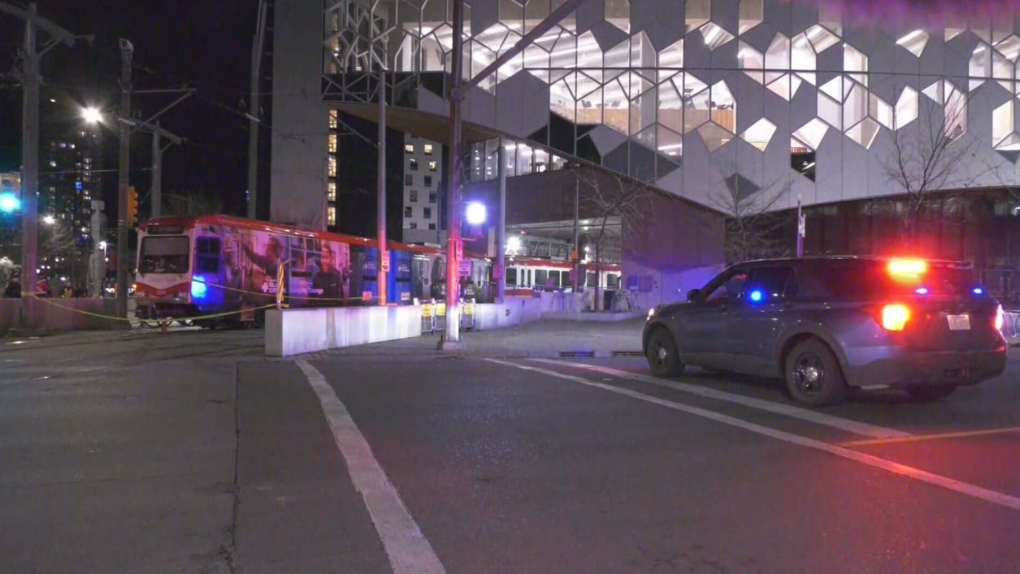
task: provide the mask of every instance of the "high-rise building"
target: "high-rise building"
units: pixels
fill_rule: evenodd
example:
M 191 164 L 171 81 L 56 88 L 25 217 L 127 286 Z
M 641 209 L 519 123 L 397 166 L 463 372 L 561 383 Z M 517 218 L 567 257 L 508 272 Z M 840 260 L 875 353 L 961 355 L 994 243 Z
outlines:
M 443 147 L 439 143 L 409 135 L 404 136 L 402 234 L 404 243 L 441 243 L 445 233 L 441 228 L 441 212 L 440 195 L 443 188 L 442 172 L 443 158 Z
M 45 133 L 40 151 L 39 197 L 38 208 L 40 236 L 39 247 L 40 274 L 49 278 L 83 284 L 87 276 L 86 260 L 92 244 L 91 231 L 92 200 L 102 198 L 98 173 L 102 168 L 102 131 L 90 126 L 77 126 L 58 133 Z

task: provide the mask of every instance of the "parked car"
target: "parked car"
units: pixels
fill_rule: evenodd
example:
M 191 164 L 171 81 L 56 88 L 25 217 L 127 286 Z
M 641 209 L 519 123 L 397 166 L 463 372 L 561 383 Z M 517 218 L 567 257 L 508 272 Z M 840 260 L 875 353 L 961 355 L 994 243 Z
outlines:
M 784 379 L 790 396 L 798 402 L 815 407 L 837 404 L 849 389 L 902 389 L 918 400 L 938 400 L 953 393 L 959 386 L 979 384 L 1004 372 L 1007 348 L 1002 332 L 1003 311 L 997 300 L 980 287 L 969 265 L 953 262 L 906 259 L 851 257 L 814 257 L 764 260 L 732 265 L 702 288 L 689 291 L 687 302 L 664 305 L 650 310 L 643 334 L 643 350 L 655 376 L 680 376 L 688 364 L 708 369 Z

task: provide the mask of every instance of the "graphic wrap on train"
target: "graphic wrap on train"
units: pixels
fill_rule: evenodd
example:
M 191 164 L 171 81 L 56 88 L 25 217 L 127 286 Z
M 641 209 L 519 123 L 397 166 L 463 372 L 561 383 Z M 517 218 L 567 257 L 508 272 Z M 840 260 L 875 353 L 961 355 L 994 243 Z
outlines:
M 378 303 L 379 254 L 375 240 L 340 234 L 315 231 L 228 216 L 165 217 L 147 222 L 139 231 L 136 289 L 138 319 L 202 317 L 226 313 L 230 315 L 199 322 L 207 326 L 264 320 L 261 307 L 273 305 L 282 287 L 288 307 L 320 307 L 374 305 Z M 446 251 L 438 247 L 388 242 L 387 303 L 401 305 L 429 299 L 444 300 L 446 293 Z M 570 262 L 520 256 L 507 259 L 506 290 L 507 296 L 531 295 L 538 291 L 569 290 Z M 493 303 L 496 293 L 491 258 L 467 250 L 461 268 L 460 297 L 482 303 Z M 620 266 L 603 265 L 600 284 L 611 288 L 619 284 Z M 583 284 L 594 288 L 594 273 L 589 265 Z M 283 286 L 278 284 L 282 265 Z

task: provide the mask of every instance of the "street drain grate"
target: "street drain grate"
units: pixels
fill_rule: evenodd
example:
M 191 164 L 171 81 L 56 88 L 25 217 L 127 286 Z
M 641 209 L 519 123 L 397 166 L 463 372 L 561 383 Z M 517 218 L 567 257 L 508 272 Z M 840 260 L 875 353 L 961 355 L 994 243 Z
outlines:
M 559 354 L 561 358 L 569 358 L 590 357 L 594 357 L 595 354 L 594 351 L 561 351 Z
M 640 357 L 644 354 L 640 351 L 612 351 L 611 355 L 614 357 Z

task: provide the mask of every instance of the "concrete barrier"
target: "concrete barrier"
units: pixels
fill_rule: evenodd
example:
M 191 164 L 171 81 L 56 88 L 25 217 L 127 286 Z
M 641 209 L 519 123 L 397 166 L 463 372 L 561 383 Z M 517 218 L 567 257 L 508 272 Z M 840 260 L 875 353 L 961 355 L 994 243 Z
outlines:
M 27 332 L 59 332 L 79 330 L 113 330 L 130 328 L 130 324 L 125 321 L 114 320 L 96 316 L 116 316 L 116 300 L 95 298 L 67 299 L 56 298 L 43 300 L 28 298 L 24 299 L 0 299 L 0 337 L 12 331 L 23 330 Z
M 1003 333 L 1008 342 L 1012 345 L 1016 345 L 1020 344 L 1020 311 L 1007 311 L 1004 318 Z
M 338 348 L 421 336 L 421 306 L 408 306 L 365 307 L 269 310 L 266 314 L 264 349 L 265 355 L 272 357 L 283 357 Z

